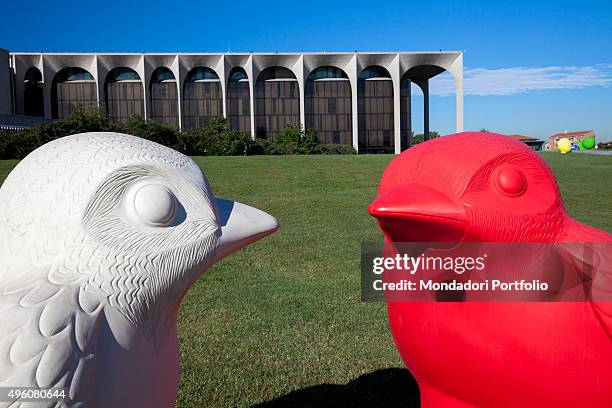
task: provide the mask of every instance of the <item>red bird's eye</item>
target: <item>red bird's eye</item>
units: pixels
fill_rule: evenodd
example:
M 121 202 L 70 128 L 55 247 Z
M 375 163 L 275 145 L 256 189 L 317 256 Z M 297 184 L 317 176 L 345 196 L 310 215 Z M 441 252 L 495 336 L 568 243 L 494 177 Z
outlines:
M 516 166 L 506 165 L 499 168 L 495 175 L 495 181 L 498 188 L 503 194 L 510 196 L 517 196 L 521 195 L 526 191 L 527 183 L 525 176 Z

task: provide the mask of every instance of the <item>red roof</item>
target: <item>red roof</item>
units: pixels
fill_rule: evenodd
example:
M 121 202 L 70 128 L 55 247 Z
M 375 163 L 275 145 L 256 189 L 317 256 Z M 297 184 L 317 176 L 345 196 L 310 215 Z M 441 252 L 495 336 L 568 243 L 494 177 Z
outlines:
M 531 137 L 528 136 L 515 134 L 516 135 L 508 135 L 508 137 L 518 140 L 538 140 L 537 138 Z
M 591 133 L 594 135 L 594 131 L 592 130 L 587 130 L 585 131 L 563 132 L 552 135 L 551 137 L 555 137 L 559 136 L 564 137 L 579 136 Z

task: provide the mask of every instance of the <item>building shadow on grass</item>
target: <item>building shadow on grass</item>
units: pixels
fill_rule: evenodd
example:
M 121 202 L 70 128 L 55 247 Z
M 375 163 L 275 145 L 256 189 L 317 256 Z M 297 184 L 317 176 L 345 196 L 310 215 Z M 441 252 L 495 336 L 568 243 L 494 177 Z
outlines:
M 332 408 L 341 407 L 372 408 L 377 407 L 394 408 L 419 407 L 419 391 L 417 383 L 408 370 L 396 368 L 378 370 L 361 376 L 344 385 L 330 384 L 321 384 L 294 391 L 282 396 L 252 407 L 253 408 L 283 408 L 287 407 L 298 408 Z

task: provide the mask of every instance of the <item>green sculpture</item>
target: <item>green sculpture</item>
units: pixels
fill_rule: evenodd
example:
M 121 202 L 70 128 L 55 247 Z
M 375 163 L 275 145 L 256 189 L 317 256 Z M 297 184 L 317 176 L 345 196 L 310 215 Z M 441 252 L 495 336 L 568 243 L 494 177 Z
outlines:
M 594 149 L 596 145 L 596 143 L 595 139 L 591 137 L 587 137 L 578 142 L 578 146 L 582 151 L 582 149 L 589 150 Z

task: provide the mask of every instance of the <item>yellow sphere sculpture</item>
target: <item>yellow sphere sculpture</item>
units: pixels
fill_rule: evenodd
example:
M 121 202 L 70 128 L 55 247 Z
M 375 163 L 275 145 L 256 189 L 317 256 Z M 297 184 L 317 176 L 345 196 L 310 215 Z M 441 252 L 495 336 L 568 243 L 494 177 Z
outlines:
M 571 151 L 572 149 L 572 144 L 569 139 L 565 138 L 563 138 L 558 141 L 557 146 L 558 149 L 560 153 L 565 154 Z

